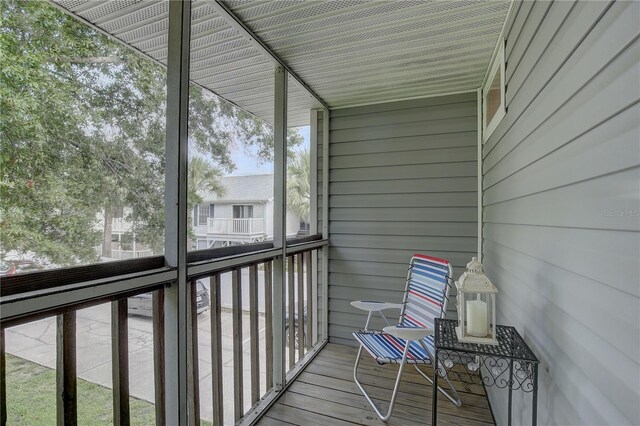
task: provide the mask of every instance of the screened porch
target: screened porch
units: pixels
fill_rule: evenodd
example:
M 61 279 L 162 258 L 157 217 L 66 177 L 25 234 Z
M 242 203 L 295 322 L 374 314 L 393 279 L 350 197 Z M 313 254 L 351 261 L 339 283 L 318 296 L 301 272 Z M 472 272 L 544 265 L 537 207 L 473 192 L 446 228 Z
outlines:
M 456 282 L 473 256 L 483 262 L 485 274 L 497 288 L 497 324 L 514 327 L 539 361 L 536 412 L 528 394 L 484 385 L 487 370 L 473 370 L 475 385 L 451 379 L 462 403 L 459 408 L 442 394 L 436 395 L 439 425 L 526 424 L 640 424 L 640 106 L 640 3 L 629 1 L 267 1 L 257 0 L 115 1 L 59 0 L 35 2 L 12 0 L 3 5 L 9 58 L 2 82 L 4 174 L 0 207 L 0 322 L 0 424 L 316 425 L 383 424 L 352 378 L 359 345 L 353 334 L 367 325 L 367 313 L 352 306 L 352 300 L 403 302 L 410 259 L 416 252 L 449 261 Z M 399 384 L 397 402 L 388 424 L 432 424 L 434 387 L 412 368 L 406 369 Z M 388 407 L 399 367 L 379 364 L 365 351 L 361 358 L 361 379 L 378 409 Z M 198 243 L 197 205 L 207 207 L 201 217 L 209 234 L 260 235 L 202 249 Z M 458 319 L 455 290 L 450 291 L 442 318 Z M 135 252 L 137 256 L 104 259 L 104 247 L 117 243 L 116 253 Z M 255 183 L 242 188 L 221 185 L 238 175 Z M 462 372 L 474 359 L 459 359 L 446 368 Z M 228 209 L 253 205 L 251 215 L 234 216 Z M 368 326 L 378 331 L 389 324 L 375 315 Z M 387 316 L 391 325 L 398 321 L 398 311 Z

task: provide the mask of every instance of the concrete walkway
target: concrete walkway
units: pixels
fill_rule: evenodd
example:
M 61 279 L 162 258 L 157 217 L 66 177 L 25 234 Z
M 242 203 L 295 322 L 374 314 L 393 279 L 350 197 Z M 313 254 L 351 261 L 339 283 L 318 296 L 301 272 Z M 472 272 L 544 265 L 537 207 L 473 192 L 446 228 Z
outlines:
M 109 303 L 77 311 L 77 361 L 78 377 L 111 388 L 112 384 L 111 363 L 111 316 Z M 152 323 L 151 318 L 134 316 L 129 316 L 129 336 L 130 392 L 132 396 L 152 402 L 154 401 L 154 376 Z M 56 321 L 54 316 L 46 319 L 6 329 L 6 352 L 53 369 L 56 363 Z M 210 318 L 208 311 L 198 316 L 198 337 L 201 417 L 206 420 L 212 420 L 212 402 Z M 222 312 L 222 326 L 223 340 L 222 345 L 225 424 L 233 424 L 233 378 L 232 321 L 230 312 Z M 249 314 L 245 313 L 243 320 L 243 349 L 244 403 L 245 410 L 251 406 L 250 397 L 250 381 Z M 261 393 L 265 392 L 265 371 L 264 318 L 260 315 L 259 322 Z

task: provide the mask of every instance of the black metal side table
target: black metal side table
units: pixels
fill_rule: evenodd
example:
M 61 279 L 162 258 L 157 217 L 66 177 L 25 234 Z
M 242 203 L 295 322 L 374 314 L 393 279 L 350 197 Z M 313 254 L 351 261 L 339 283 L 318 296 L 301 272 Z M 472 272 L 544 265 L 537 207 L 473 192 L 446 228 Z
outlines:
M 532 424 L 537 425 L 537 406 L 538 370 L 539 360 L 527 345 L 514 327 L 496 325 L 496 332 L 498 345 L 490 345 L 466 343 L 459 342 L 456 333 L 457 320 L 435 319 L 435 333 L 434 390 L 438 385 L 438 378 L 447 375 L 451 379 L 472 384 L 481 384 L 509 390 L 508 421 L 511 426 L 512 408 L 512 390 L 520 390 L 527 393 L 532 393 Z M 432 407 L 432 425 L 437 425 L 437 396 L 438 392 L 434 391 Z M 487 373 L 481 374 L 481 370 Z

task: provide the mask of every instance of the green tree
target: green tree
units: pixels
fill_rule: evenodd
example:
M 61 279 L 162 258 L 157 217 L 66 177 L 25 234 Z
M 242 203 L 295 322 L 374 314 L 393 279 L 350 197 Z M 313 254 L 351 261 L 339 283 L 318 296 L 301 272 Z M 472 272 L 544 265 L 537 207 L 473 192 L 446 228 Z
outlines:
M 310 218 L 310 203 L 311 199 L 310 194 L 310 154 L 308 149 L 300 149 L 293 152 L 293 155 L 289 157 L 287 171 L 287 209 L 298 215 L 302 221 L 309 223 Z
M 93 247 L 111 239 L 109 225 L 101 232 L 94 230 L 99 214 L 109 219 L 115 206 L 126 206 L 130 212 L 125 219 L 132 221 L 137 242 L 158 251 L 162 250 L 164 222 L 164 168 L 166 92 L 166 68 L 123 46 L 44 2 L 5 0 L 0 5 L 0 144 L 0 251 L 16 250 L 34 252 L 57 264 L 72 264 L 97 260 Z M 190 147 L 194 153 L 211 159 L 211 167 L 221 173 L 232 171 L 234 167 L 228 147 L 241 142 L 260 158 L 269 158 L 273 141 L 270 126 L 265 122 L 192 84 L 190 90 L 189 131 Z M 295 137 L 290 143 L 300 143 Z

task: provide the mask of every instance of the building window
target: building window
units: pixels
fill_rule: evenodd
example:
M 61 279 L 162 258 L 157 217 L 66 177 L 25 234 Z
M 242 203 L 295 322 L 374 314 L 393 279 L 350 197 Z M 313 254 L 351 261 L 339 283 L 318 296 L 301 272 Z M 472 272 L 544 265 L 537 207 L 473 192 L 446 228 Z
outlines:
M 251 205 L 234 205 L 233 208 L 233 218 L 237 219 L 246 218 L 253 218 L 253 206 Z
M 506 113 L 505 100 L 505 70 L 504 41 L 501 39 L 497 53 L 491 64 L 489 73 L 482 90 L 483 102 L 483 140 L 486 141 L 491 135 Z
M 208 218 L 214 218 L 214 204 L 201 204 L 196 207 L 195 212 L 196 217 L 194 219 L 194 223 L 199 226 L 203 226 L 207 225 Z

